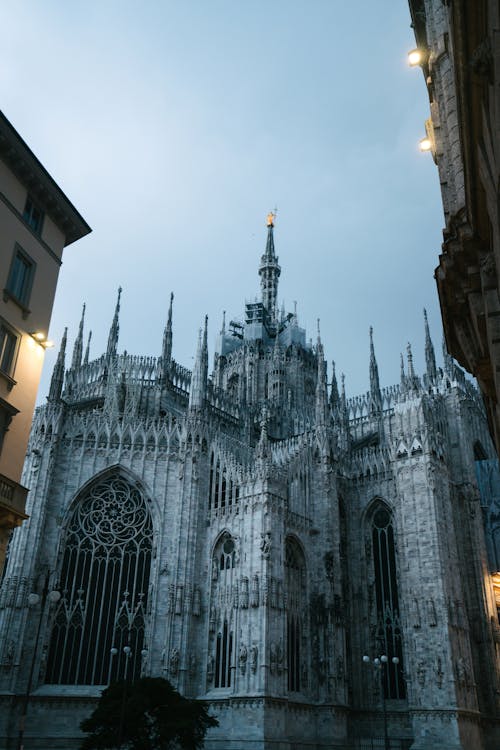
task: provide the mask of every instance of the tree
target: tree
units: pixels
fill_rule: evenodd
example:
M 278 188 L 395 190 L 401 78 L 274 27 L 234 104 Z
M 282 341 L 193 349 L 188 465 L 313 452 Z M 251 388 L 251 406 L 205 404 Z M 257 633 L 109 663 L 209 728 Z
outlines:
M 103 691 L 98 704 L 92 715 L 81 723 L 81 729 L 89 734 L 81 743 L 81 750 L 110 750 L 114 748 L 133 750 L 200 750 L 203 746 L 204 737 L 208 728 L 218 726 L 218 719 L 208 714 L 207 708 L 202 702 L 186 698 L 180 695 L 167 680 L 160 678 L 151 678 L 145 677 L 129 685 L 122 681 L 113 683 Z

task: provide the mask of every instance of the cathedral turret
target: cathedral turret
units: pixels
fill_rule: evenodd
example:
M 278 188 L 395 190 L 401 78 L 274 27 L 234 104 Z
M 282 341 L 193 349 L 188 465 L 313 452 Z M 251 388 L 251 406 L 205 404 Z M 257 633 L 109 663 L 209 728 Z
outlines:
M 334 413 L 339 409 L 340 399 L 337 380 L 336 375 L 335 362 L 336 361 L 332 360 L 332 377 L 329 403 L 331 408 Z
M 319 320 L 318 321 L 317 356 L 317 374 L 315 406 L 316 425 L 322 425 L 326 424 L 328 412 L 328 400 L 326 379 L 324 353 L 320 335 Z
M 381 411 L 382 401 L 379 378 L 378 367 L 375 355 L 373 339 L 373 329 L 371 326 L 369 330 L 370 340 L 370 364 L 369 368 L 370 380 L 370 411 L 373 413 L 378 413 Z
M 117 350 L 118 339 L 119 331 L 119 320 L 120 304 L 120 300 L 122 289 L 123 288 L 119 287 L 117 301 L 114 315 L 108 339 L 107 351 L 106 353 L 108 357 L 116 356 Z
M 406 380 L 407 380 L 407 386 L 409 390 L 418 390 L 420 385 L 419 380 L 415 373 L 413 363 L 413 358 L 411 346 L 410 342 L 408 342 L 407 347 L 407 366 L 408 372 Z
M 60 399 L 62 392 L 64 380 L 65 364 L 65 357 L 67 338 L 67 329 L 65 327 L 55 366 L 52 374 L 48 398 L 49 403 L 50 402 L 58 401 Z
M 259 269 L 259 274 L 261 278 L 262 303 L 273 323 L 276 319 L 276 307 L 278 280 L 281 272 L 277 257 L 275 253 L 273 233 L 275 214 L 269 213 L 267 220 L 268 232 L 265 252 L 261 258 L 261 263 Z
M 80 367 L 82 362 L 83 342 L 83 333 L 85 312 L 86 306 L 84 302 L 83 306 L 81 319 L 80 321 L 78 333 L 75 342 L 73 350 L 71 367 L 72 369 Z
M 87 365 L 89 361 L 90 345 L 91 340 L 92 336 L 92 332 L 90 329 L 89 333 L 83 361 L 83 365 Z
M 443 332 L 442 343 L 442 352 L 443 356 L 444 370 L 449 376 L 453 376 L 453 359 L 448 352 L 445 337 Z
M 206 396 L 207 383 L 208 375 L 208 359 L 207 332 L 208 316 L 205 316 L 204 332 L 202 337 L 200 329 L 196 357 L 192 375 L 189 399 L 189 410 L 202 409 Z
M 168 313 L 167 323 L 164 330 L 162 352 L 162 366 L 161 377 L 164 379 L 170 367 L 172 352 L 172 314 L 174 294 L 171 291 L 170 297 L 170 301 Z
M 430 383 L 434 383 L 437 378 L 437 372 L 434 349 L 430 335 L 427 313 L 424 307 L 425 338 L 425 356 L 427 376 Z

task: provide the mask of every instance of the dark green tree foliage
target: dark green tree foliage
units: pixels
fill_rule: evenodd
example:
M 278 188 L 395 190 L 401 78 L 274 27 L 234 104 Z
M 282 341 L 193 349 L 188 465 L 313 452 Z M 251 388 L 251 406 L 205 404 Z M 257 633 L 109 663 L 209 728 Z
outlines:
M 164 678 L 142 678 L 131 684 L 124 685 L 123 681 L 112 683 L 104 690 L 96 708 L 90 717 L 81 723 L 81 729 L 89 735 L 81 743 L 81 750 L 110 750 L 118 748 L 130 750 L 201 750 L 207 729 L 218 725 L 217 719 L 209 715 L 206 707 L 203 703 L 183 697 Z

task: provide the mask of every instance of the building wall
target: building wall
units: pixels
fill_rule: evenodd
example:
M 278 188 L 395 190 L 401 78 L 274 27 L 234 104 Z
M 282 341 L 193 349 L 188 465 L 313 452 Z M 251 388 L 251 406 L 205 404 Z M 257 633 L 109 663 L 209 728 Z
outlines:
M 389 734 L 403 747 L 493 750 L 498 740 L 498 701 L 497 610 L 487 564 L 479 496 L 474 471 L 474 446 L 479 440 L 489 456 L 494 455 L 481 403 L 473 386 L 449 360 L 433 379 L 406 376 L 400 385 L 348 401 L 335 394 L 323 419 L 321 379 L 315 379 L 300 420 L 288 395 L 244 405 L 246 388 L 239 390 L 227 412 L 209 381 L 203 400 L 189 398 L 188 391 L 204 381 L 181 373 L 186 387 L 174 386 L 176 363 L 111 354 L 67 372 L 63 403 L 53 388 L 51 401 L 36 412 L 22 481 L 31 487 L 27 508 L 30 520 L 15 533 L 5 582 L 0 590 L 1 700 L 9 706 L 0 735 L 15 737 L 19 708 L 12 704 L 12 694 L 25 695 L 32 658 L 34 670 L 32 714 L 52 718 L 27 735 L 26 747 L 77 748 L 81 736 L 77 725 L 102 686 L 59 684 L 47 679 L 53 628 L 72 595 L 65 590 L 60 604 L 29 610 L 27 593 L 39 589 L 49 570 L 50 587 L 64 588 L 62 558 L 73 515 L 103 480 L 119 477 L 142 495 L 152 519 L 152 555 L 143 640 L 135 641 L 135 673 L 164 676 L 186 695 L 207 700 L 221 725 L 207 735 L 206 748 L 221 750 L 310 747 L 347 748 L 384 733 L 378 673 L 363 662 L 363 654 L 373 658 L 385 649 L 377 601 L 372 523 L 377 506 L 389 509 L 394 533 L 399 604 L 395 627 L 402 640 L 401 664 L 395 668 L 405 692 L 398 698 L 387 698 Z M 293 369 L 296 357 L 256 342 L 240 346 L 241 373 L 261 348 L 260 367 L 274 373 L 278 356 Z M 226 620 L 233 635 L 229 686 L 217 687 L 215 674 L 216 642 Z M 288 622 L 292 616 L 300 620 L 299 690 L 289 688 Z M 234 544 L 234 566 L 222 572 L 219 558 L 226 539 Z M 289 576 L 287 544 L 298 550 L 299 567 Z M 306 354 L 322 370 L 321 344 Z M 286 381 L 303 395 L 302 376 Z M 109 680 L 116 674 L 108 651 L 101 657 L 109 662 Z M 219 464 L 217 503 L 212 471 Z M 34 642 L 38 620 L 42 623 L 39 642 Z M 96 597 L 83 589 L 82 602 Z M 372 403 L 380 403 L 380 413 L 369 409 Z M 222 475 L 227 479 L 222 505 Z M 234 373 L 233 358 L 226 365 Z
M 53 303 L 64 246 L 68 243 L 67 232 L 61 228 L 61 220 L 65 218 L 61 201 L 67 200 L 2 114 L 0 125 L 0 322 L 2 329 L 0 371 L 0 430 L 2 441 L 0 445 L 0 572 L 3 567 L 7 542 L 12 529 L 25 518 L 24 507 L 27 489 L 21 484 L 21 475 L 45 352 L 44 346 L 30 335 L 36 333 L 47 340 Z M 20 298 L 13 293 L 12 269 L 15 257 L 20 254 L 30 266 L 29 281 Z M 49 182 L 54 194 L 49 209 L 36 196 L 38 188 L 36 178 L 42 175 L 44 180 Z M 43 214 L 43 223 L 38 231 L 23 215 L 29 198 Z M 5 329 L 10 341 L 16 341 L 13 357 L 6 357 Z M 22 173 L 16 160 L 22 155 Z M 59 217 L 56 223 L 52 216 L 52 212 Z

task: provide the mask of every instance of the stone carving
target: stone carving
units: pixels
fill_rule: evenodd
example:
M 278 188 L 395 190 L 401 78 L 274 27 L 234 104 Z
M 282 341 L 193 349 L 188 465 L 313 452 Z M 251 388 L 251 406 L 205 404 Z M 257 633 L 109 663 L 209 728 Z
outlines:
M 214 674 L 214 667 L 215 665 L 214 656 L 211 654 L 208 659 L 207 666 L 207 680 L 210 684 L 211 683 L 213 682 Z
M 241 674 L 244 675 L 246 671 L 247 657 L 248 657 L 246 645 L 241 644 L 239 650 L 238 661 Z
M 175 589 L 174 584 L 170 584 L 168 592 L 168 599 L 167 610 L 170 614 L 174 611 L 175 593 Z
M 242 577 L 241 582 L 241 588 L 240 605 L 242 609 L 247 609 L 249 602 L 249 582 L 247 577 Z
M 414 598 L 413 601 L 412 612 L 413 628 L 418 629 L 421 627 L 420 610 L 418 599 Z
M 263 606 L 267 606 L 269 602 L 269 578 L 268 576 L 264 576 L 263 581 Z
M 270 673 L 273 674 L 276 672 L 277 662 L 277 649 L 276 644 L 272 641 L 270 648 Z
M 428 621 L 430 626 L 433 627 L 437 626 L 437 620 L 435 604 L 434 603 L 434 599 L 430 598 L 427 603 Z
M 343 659 L 339 656 L 336 661 L 336 680 L 340 682 L 344 679 L 344 666 Z
M 422 660 L 418 662 L 416 672 L 417 680 L 420 686 L 423 687 L 425 686 L 426 674 L 426 666 L 425 661 Z
M 196 657 L 194 653 L 191 653 L 189 659 L 189 676 L 194 677 L 196 673 L 196 668 L 197 662 Z
M 278 675 L 283 671 L 284 661 L 284 653 L 281 638 L 279 642 L 276 646 L 276 664 Z
M 192 597 L 191 592 L 191 587 L 187 585 L 185 588 L 184 595 L 184 611 L 188 614 L 191 610 L 191 601 Z
M 444 674 L 442 668 L 442 661 L 441 657 L 437 657 L 436 674 L 436 683 L 438 688 L 441 689 L 442 687 Z
M 177 676 L 179 669 L 179 664 L 180 658 L 179 651 L 177 648 L 173 648 L 170 654 L 169 665 L 169 671 L 172 676 Z
M 258 660 L 258 646 L 255 644 L 253 644 L 250 650 L 250 668 L 253 674 L 254 673 L 255 673 L 257 668 Z
M 261 539 L 260 548 L 264 559 L 269 559 L 271 552 L 271 534 L 268 530 L 267 532 L 261 534 Z
M 209 631 L 214 634 L 216 627 L 216 611 L 214 606 L 212 604 L 210 611 L 209 627 Z
M 234 582 L 232 588 L 232 600 L 233 606 L 234 608 L 238 608 L 239 604 L 239 591 L 237 582 Z
M 276 580 L 273 576 L 270 580 L 270 604 L 272 608 L 277 608 L 277 582 Z
M 8 666 L 12 665 L 14 661 L 15 647 L 15 642 L 13 639 L 9 639 L 6 644 L 4 654 L 4 664 Z
M 250 602 L 252 607 L 259 607 L 259 577 L 257 573 L 252 577 L 251 597 Z
M 464 687 L 468 685 L 469 679 L 469 672 L 466 659 L 462 656 L 457 659 L 456 666 L 457 678 L 459 685 Z
M 177 586 L 176 592 L 175 603 L 175 614 L 179 616 L 182 612 L 183 589 L 183 587 L 181 586 Z
M 219 569 L 218 563 L 216 559 L 212 559 L 212 580 L 215 581 L 218 579 Z
M 195 617 L 199 617 L 201 612 L 201 593 L 199 587 L 195 587 L 193 597 L 193 603 L 192 612 Z

